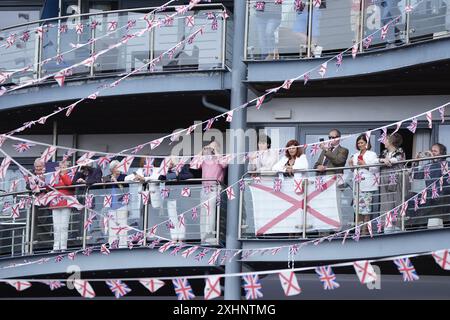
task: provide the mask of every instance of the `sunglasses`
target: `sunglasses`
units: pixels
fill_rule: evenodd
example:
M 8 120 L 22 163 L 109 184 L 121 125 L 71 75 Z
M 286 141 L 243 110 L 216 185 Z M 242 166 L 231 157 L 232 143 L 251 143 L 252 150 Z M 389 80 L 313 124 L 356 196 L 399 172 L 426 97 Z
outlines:
M 341 137 L 339 136 L 328 136 L 329 139 L 335 139 Z

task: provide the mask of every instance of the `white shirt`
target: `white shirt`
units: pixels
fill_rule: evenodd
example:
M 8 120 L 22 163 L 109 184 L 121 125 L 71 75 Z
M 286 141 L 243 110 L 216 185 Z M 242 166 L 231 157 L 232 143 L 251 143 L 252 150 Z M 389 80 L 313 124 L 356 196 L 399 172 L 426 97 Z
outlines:
M 294 170 L 305 170 L 309 168 L 308 160 L 307 159 L 306 155 L 302 154 L 300 157 L 296 158 L 293 167 Z M 286 170 L 285 166 L 289 159 L 285 156 L 283 156 L 272 168 L 273 171 L 282 172 L 286 172 Z M 300 178 L 301 177 L 306 176 L 306 173 L 294 173 L 294 177 L 296 178 Z
M 378 184 L 374 176 L 379 172 L 379 167 L 371 167 L 369 168 L 362 168 L 358 170 L 361 174 L 363 179 L 360 183 L 360 191 L 378 191 Z M 372 151 L 368 150 L 364 153 L 363 158 L 364 162 L 368 165 L 378 164 L 378 158 L 376 153 Z M 352 156 L 351 160 L 353 165 L 357 166 L 359 151 Z M 354 178 L 357 171 L 355 168 L 354 173 Z
M 277 163 L 278 159 L 278 154 L 275 150 L 268 149 L 268 150 L 257 152 L 254 153 L 255 159 L 249 161 L 248 170 L 251 171 L 272 171 L 272 167 Z

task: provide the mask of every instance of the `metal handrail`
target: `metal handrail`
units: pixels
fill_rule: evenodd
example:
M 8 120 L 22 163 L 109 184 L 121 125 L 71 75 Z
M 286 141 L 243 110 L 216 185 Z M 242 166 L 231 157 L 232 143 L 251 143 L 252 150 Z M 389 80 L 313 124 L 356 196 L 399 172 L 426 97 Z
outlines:
M 296 173 L 322 172 L 341 170 L 348 170 L 361 169 L 377 167 L 388 167 L 384 164 L 380 163 L 381 164 L 363 165 L 348 166 L 340 167 L 336 167 L 330 168 L 324 171 L 320 171 L 317 169 L 294 169 L 293 172 Z M 443 156 L 431 157 L 417 158 L 399 161 L 392 164 L 394 165 L 405 164 L 405 165 L 410 163 L 414 165 L 414 163 L 423 161 L 427 161 L 439 159 L 443 159 L 450 158 L 450 155 L 441 155 Z M 247 174 L 255 174 L 263 176 L 272 176 L 277 175 L 285 172 L 271 171 L 248 171 Z
M 30 22 L 15 25 L 7 27 L 0 29 L 0 32 L 29 25 L 40 24 L 46 22 L 53 21 L 57 21 L 70 18 L 80 18 L 88 16 L 92 16 L 112 14 L 117 13 L 138 11 L 151 10 L 158 8 L 159 7 L 143 7 L 139 8 L 134 8 L 115 10 L 92 13 L 77 14 L 58 17 L 52 18 L 42 19 Z M 222 4 L 216 3 L 214 4 L 198 4 L 193 8 L 212 7 L 218 7 L 222 8 L 226 10 L 226 7 Z M 168 6 L 167 9 L 174 9 L 178 6 Z M 155 12 L 155 14 L 159 12 Z

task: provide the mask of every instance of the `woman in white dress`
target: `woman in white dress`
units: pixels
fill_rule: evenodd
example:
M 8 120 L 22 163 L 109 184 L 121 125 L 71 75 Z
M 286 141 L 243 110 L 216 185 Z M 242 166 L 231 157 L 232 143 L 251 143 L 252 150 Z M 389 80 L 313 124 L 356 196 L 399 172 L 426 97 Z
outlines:
M 356 209 L 356 203 L 359 202 L 359 212 L 358 221 L 365 223 L 371 220 L 370 218 L 374 211 L 374 199 L 379 187 L 376 177 L 379 172 L 379 167 L 371 167 L 369 168 L 361 168 L 357 170 L 353 169 L 354 173 L 353 185 L 354 195 L 353 207 Z M 366 135 L 362 133 L 356 140 L 356 147 L 359 151 L 351 156 L 348 162 L 348 166 L 352 167 L 370 165 L 378 164 L 378 158 L 376 153 L 370 150 L 371 146 L 370 141 L 367 141 Z M 359 172 L 360 176 L 359 191 L 359 198 L 356 194 L 356 176 Z M 362 231 L 362 234 L 367 234 L 367 226 L 365 225 Z

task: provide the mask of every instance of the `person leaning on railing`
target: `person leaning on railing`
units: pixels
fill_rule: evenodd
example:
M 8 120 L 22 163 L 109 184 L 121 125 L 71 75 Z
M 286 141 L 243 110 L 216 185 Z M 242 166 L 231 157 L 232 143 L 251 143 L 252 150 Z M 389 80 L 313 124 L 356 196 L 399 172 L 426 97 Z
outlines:
M 354 196 L 353 205 L 356 215 L 356 203 L 359 203 L 359 217 L 358 221 L 365 223 L 369 221 L 371 217 L 370 215 L 374 212 L 374 199 L 378 190 L 378 184 L 375 176 L 379 170 L 377 166 L 367 168 L 353 169 L 354 176 L 353 185 Z M 371 146 L 370 141 L 368 141 L 366 135 L 362 133 L 356 140 L 356 149 L 359 151 L 351 156 L 347 164 L 351 167 L 373 165 L 378 163 L 378 158 L 376 153 L 370 150 Z M 357 189 L 355 178 L 359 172 L 361 179 L 359 183 L 359 194 L 355 194 Z M 368 229 L 365 224 L 361 234 L 367 234 Z
M 285 151 L 285 155 L 274 165 L 272 169 L 273 171 L 282 172 L 287 176 L 294 176 L 295 178 L 299 178 L 303 176 L 303 174 L 299 172 L 294 173 L 295 170 L 307 170 L 309 166 L 308 161 L 303 149 L 297 140 L 290 140 L 286 145 L 287 150 Z
M 53 224 L 53 234 L 54 240 L 53 251 L 63 251 L 67 250 L 67 246 L 69 225 L 71 210 L 67 205 L 67 199 L 61 197 L 56 204 L 48 206 L 52 210 Z M 56 168 L 58 174 L 57 181 L 52 187 L 56 187 L 59 194 L 69 196 L 73 196 L 73 191 L 63 188 L 57 188 L 60 187 L 68 186 L 72 185 L 72 179 L 68 176 L 67 171 L 68 166 L 66 161 L 59 161 L 59 168 Z
M 414 162 L 413 165 L 414 179 L 424 179 L 427 187 L 431 186 L 433 183 L 438 182 L 437 187 L 439 188 L 439 179 L 443 176 L 443 187 L 439 197 L 435 199 L 431 199 L 432 189 L 428 187 L 427 196 L 430 202 L 427 206 L 432 208 L 426 214 L 433 215 L 440 215 L 449 213 L 450 193 L 450 188 L 448 180 L 448 173 L 444 175 L 442 173 L 443 166 L 449 167 L 449 164 L 446 158 L 436 158 L 427 163 Z M 440 143 L 436 143 L 432 145 L 431 150 L 417 153 L 416 160 L 425 157 L 439 157 L 447 154 L 447 150 L 446 146 Z M 444 216 L 444 220 L 447 224 L 450 219 L 446 216 Z M 429 173 L 429 176 L 424 174 L 426 169 Z
M 272 171 L 273 166 L 278 162 L 278 153 L 271 149 L 271 138 L 264 134 L 263 134 L 258 137 L 258 152 L 253 152 L 249 154 L 249 158 L 248 171 L 256 171 L 260 172 L 265 171 Z
M 405 154 L 401 146 L 403 142 L 402 136 L 398 133 L 394 133 L 387 137 L 385 145 L 386 149 L 383 150 L 379 158 L 379 163 L 384 164 L 380 169 L 380 177 L 381 181 L 380 190 L 380 201 L 381 205 L 380 210 L 380 214 L 384 214 L 402 203 L 402 169 L 404 165 L 397 162 L 405 160 Z
M 127 233 L 126 229 L 122 229 L 127 225 L 128 212 L 127 205 L 122 204 L 123 196 L 127 192 L 128 188 L 117 182 L 124 182 L 126 175 L 120 171 L 120 162 L 116 160 L 112 160 L 109 166 L 111 174 L 103 177 L 101 182 L 108 183 L 112 182 L 117 183 L 106 187 L 105 197 L 109 193 L 112 197 L 110 209 L 108 213 L 109 218 L 108 225 L 108 234 L 109 236 L 108 241 L 111 245 L 115 240 L 119 240 L 119 248 L 127 248 Z

